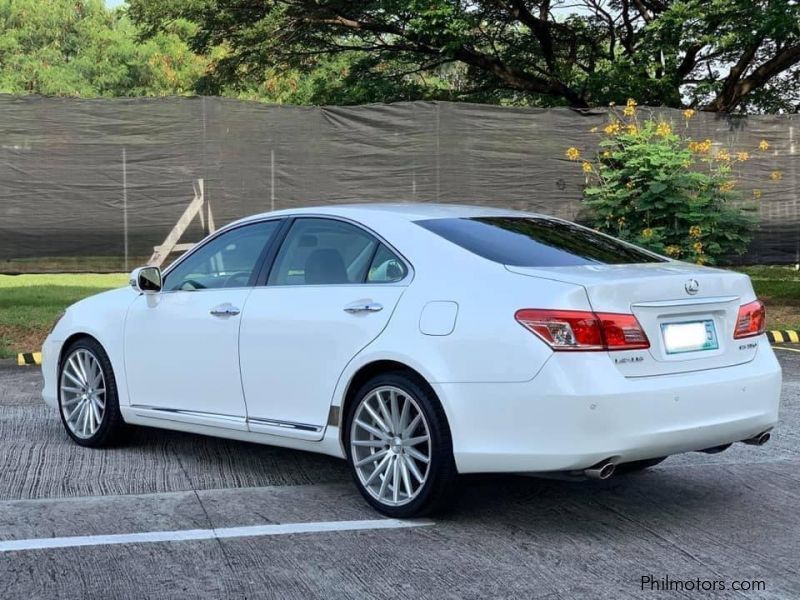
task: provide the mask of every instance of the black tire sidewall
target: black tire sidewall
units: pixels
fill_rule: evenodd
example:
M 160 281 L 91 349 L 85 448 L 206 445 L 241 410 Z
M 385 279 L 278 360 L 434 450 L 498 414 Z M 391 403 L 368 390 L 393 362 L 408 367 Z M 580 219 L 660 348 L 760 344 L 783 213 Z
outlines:
M 104 349 L 96 340 L 87 337 L 77 340 L 69 345 L 62 354 L 63 358 L 59 365 L 57 384 L 57 398 L 58 408 L 62 423 L 67 433 L 74 442 L 84 447 L 99 447 L 109 445 L 118 431 L 122 422 L 118 400 L 117 386 L 112 365 L 108 356 Z M 106 390 L 105 399 L 106 405 L 101 424 L 95 434 L 88 438 L 80 438 L 73 433 L 67 424 L 62 403 L 61 390 L 61 383 L 63 371 L 67 358 L 79 349 L 87 350 L 95 356 L 103 372 Z
M 381 513 L 394 518 L 403 518 L 424 516 L 440 508 L 451 490 L 456 473 L 452 449 L 452 439 L 444 411 L 438 399 L 429 387 L 412 375 L 401 372 L 392 372 L 375 376 L 359 388 L 349 405 L 344 423 L 345 430 L 344 434 L 346 454 L 354 481 L 359 491 L 369 504 Z M 361 402 L 377 388 L 384 386 L 395 386 L 415 399 L 427 421 L 431 438 L 431 461 L 427 479 L 419 495 L 410 502 L 400 506 L 388 506 L 375 499 L 363 485 L 353 464 L 351 444 L 351 425 L 356 411 Z

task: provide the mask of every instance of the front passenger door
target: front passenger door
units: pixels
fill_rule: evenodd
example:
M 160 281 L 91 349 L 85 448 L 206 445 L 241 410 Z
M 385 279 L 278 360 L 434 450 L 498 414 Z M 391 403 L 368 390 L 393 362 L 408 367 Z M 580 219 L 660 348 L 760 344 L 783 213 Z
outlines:
M 243 314 L 240 341 L 242 380 L 248 412 L 250 430 L 307 439 L 321 439 L 336 384 L 347 363 L 384 330 L 407 283 L 409 270 L 405 262 L 373 235 L 355 224 L 330 218 L 296 218 L 276 257 L 266 286 L 254 288 Z

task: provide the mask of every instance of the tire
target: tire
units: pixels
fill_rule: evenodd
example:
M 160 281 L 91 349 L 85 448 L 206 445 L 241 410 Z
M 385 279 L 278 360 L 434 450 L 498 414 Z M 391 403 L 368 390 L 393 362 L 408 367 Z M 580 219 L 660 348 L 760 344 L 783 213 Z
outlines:
M 454 489 L 457 473 L 452 451 L 452 438 L 443 408 L 430 387 L 411 372 L 395 371 L 377 375 L 361 386 L 348 406 L 345 424 L 345 444 L 348 460 L 356 486 L 369 504 L 384 515 L 395 518 L 405 518 L 425 516 L 443 508 L 448 502 Z
M 639 472 L 651 467 L 655 466 L 666 460 L 667 457 L 657 457 L 659 458 L 648 459 L 630 462 L 628 463 L 623 463 L 617 466 L 616 471 L 622 474 Z
M 118 443 L 122 440 L 126 427 L 120 412 L 116 383 L 111 363 L 106 352 L 96 340 L 86 337 L 77 340 L 69 345 L 63 354 L 63 360 L 59 366 L 58 384 L 58 405 L 62 423 L 68 435 L 79 445 L 94 448 L 105 447 Z

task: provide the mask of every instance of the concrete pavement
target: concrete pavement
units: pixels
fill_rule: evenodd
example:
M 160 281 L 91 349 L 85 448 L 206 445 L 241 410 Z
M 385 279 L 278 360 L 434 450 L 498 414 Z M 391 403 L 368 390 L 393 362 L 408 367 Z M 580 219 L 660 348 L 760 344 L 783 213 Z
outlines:
M 464 478 L 461 496 L 452 512 L 424 527 L 329 531 L 261 536 L 57 548 L 0 553 L 0 598 L 669 598 L 798 598 L 800 590 L 796 556 L 800 556 L 800 353 L 779 352 L 785 379 L 781 422 L 771 442 L 760 449 L 739 444 L 719 455 L 690 454 L 671 458 L 647 472 L 598 483 L 486 476 Z M 136 429 L 128 445 L 108 450 L 87 450 L 70 443 L 55 413 L 39 401 L 40 375 L 35 368 L 0 368 L 0 541 L 61 537 L 208 530 L 245 526 L 373 521 L 382 519 L 361 500 L 340 460 L 306 453 L 158 430 Z M 724 591 L 642 589 L 643 576 L 656 580 L 723 582 Z M 733 581 L 748 582 L 764 589 L 730 590 Z

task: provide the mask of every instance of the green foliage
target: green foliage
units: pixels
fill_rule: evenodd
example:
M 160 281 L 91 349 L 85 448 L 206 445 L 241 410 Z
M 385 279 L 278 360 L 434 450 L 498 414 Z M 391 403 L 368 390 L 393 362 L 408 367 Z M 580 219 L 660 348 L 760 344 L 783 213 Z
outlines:
M 753 207 L 743 207 L 736 203 L 739 198 L 732 166 L 736 159 L 730 152 L 721 151 L 711 156 L 711 141 L 691 142 L 674 133 L 671 125 L 651 117 L 641 122 L 633 116 L 629 121 L 622 119 L 608 125 L 595 161 L 582 163 L 587 177 L 584 199 L 594 226 L 602 231 L 673 258 L 704 264 L 714 264 L 724 257 L 744 254 L 749 243 L 754 220 L 747 212 Z M 636 108 L 628 107 L 630 113 Z
M 108 11 L 101 0 L 0 0 L 0 93 L 30 93 L 86 97 L 171 95 L 191 93 L 207 68 L 207 59 L 190 51 L 185 40 L 195 33 L 195 27 L 185 21 L 178 21 L 144 42 L 138 40 L 138 30 L 123 11 Z
M 278 95 L 307 101 L 347 103 L 435 98 L 546 106 L 601 106 L 633 96 L 650 105 L 703 107 L 715 111 L 796 109 L 800 96 L 796 83 L 800 67 L 800 4 L 794 0 L 640 0 L 633 2 L 582 0 L 567 3 L 536 0 L 366 0 L 290 0 L 257 2 L 244 0 L 129 0 L 131 17 L 151 36 L 167 30 L 179 18 L 200 25 L 190 38 L 193 50 L 213 56 L 206 90 L 216 92 L 261 94 L 265 81 L 271 80 L 281 88 L 307 76 L 315 83 L 297 82 L 298 94 Z

